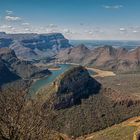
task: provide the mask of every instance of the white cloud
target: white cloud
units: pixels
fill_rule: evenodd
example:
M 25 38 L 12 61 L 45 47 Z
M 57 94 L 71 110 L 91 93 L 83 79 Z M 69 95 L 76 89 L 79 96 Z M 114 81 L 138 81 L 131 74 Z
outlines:
M 126 29 L 122 27 L 119 29 L 121 32 L 125 32 L 126 30 Z
M 134 33 L 139 33 L 139 31 L 135 30 L 131 31 Z
M 93 35 L 93 31 L 89 31 L 88 33 L 89 35 Z
M 31 24 L 26 22 L 21 24 L 24 26 L 29 26 Z
M 57 25 L 53 24 L 50 24 L 46 27 L 51 28 L 57 28 Z
M 66 35 L 73 35 L 79 33 L 77 32 L 67 28 L 63 29 L 62 29 L 59 31 Z
M 69 29 L 63 29 L 63 33 L 68 34 L 72 33 L 71 32 Z
M 9 10 L 6 10 L 6 13 L 9 15 L 13 14 L 13 11 Z
M 8 29 L 13 27 L 9 25 L 3 25 L 1 26 L 0 27 L 2 29 Z
M 103 5 L 102 7 L 106 9 L 118 9 L 123 8 L 123 5 Z
M 11 33 L 15 32 L 16 30 L 17 29 L 9 25 L 1 25 L 0 27 L 0 31 Z
M 10 21 L 17 21 L 21 20 L 21 18 L 16 16 L 5 16 L 5 20 Z
M 26 31 L 30 31 L 30 29 L 28 28 L 23 29 Z

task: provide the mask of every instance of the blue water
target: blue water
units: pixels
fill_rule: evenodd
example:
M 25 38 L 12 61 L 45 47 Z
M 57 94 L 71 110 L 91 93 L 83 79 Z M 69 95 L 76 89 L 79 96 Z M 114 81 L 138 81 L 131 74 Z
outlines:
M 41 89 L 42 88 L 53 82 L 59 75 L 63 73 L 67 70 L 72 67 L 72 65 L 66 64 L 62 64 L 60 65 L 61 69 L 60 70 L 56 70 L 50 71 L 53 73 L 47 77 L 41 79 L 36 81 L 31 87 L 30 89 L 32 93 L 33 91 L 34 93 Z
M 30 89 L 31 93 L 35 93 L 42 88 L 53 82 L 58 76 L 62 74 L 66 71 L 72 67 L 73 67 L 73 65 L 67 64 L 60 64 L 62 65 L 58 65 L 62 68 L 60 70 L 56 70 L 50 71 L 53 73 L 47 77 L 41 79 L 36 81 L 31 87 Z M 88 70 L 90 75 L 93 75 L 95 73 L 93 71 L 89 70 Z

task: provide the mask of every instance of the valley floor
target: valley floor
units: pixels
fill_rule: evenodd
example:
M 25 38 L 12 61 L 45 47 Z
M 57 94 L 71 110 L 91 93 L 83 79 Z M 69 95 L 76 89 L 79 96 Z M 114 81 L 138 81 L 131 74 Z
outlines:
M 96 77 L 97 80 L 103 85 L 105 86 L 103 87 L 111 88 L 115 90 L 120 92 L 122 94 L 128 94 L 140 96 L 140 73 L 135 73 L 137 74 L 116 74 L 116 76 L 104 77 Z

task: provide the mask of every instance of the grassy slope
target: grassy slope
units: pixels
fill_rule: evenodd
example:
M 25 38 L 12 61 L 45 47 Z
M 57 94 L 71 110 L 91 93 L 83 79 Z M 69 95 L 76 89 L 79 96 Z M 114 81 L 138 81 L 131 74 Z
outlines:
M 126 126 L 116 125 L 118 126 L 114 126 L 110 128 L 104 130 L 100 132 L 96 132 L 98 133 L 91 135 L 93 136 L 88 137 L 87 140 L 132 140 L 133 138 L 133 133 L 136 131 L 137 127 L 133 126 Z
M 113 126 L 97 132 L 91 134 L 77 139 L 78 140 L 133 140 L 133 136 L 135 132 L 139 131 L 140 125 L 140 117 L 137 117 L 129 119 L 128 120 L 120 124 L 116 125 Z

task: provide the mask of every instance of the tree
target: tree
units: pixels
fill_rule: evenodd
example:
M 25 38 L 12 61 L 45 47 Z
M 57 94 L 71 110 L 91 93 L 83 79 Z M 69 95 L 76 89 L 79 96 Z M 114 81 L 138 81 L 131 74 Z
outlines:
M 9 89 L 0 92 L 0 139 L 3 140 L 50 140 L 54 132 L 53 131 L 51 127 L 51 123 L 52 125 L 54 118 L 55 120 L 56 113 L 53 112 L 51 108 L 44 108 L 43 105 L 44 103 L 40 95 L 35 98 L 30 98 L 26 91 L 22 90 Z

